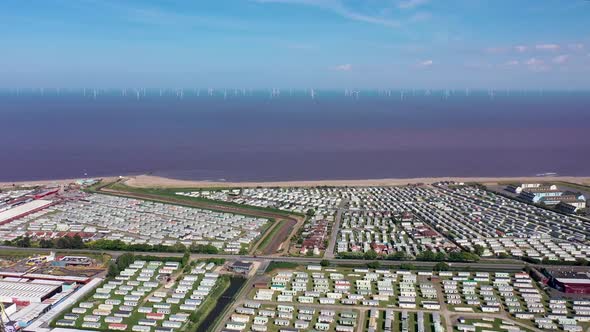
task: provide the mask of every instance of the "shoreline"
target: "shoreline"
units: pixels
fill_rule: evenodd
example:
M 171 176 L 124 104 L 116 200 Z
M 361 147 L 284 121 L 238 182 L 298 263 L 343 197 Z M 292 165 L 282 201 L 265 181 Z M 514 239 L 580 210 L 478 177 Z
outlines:
M 132 187 L 145 188 L 153 187 L 158 188 L 209 188 L 232 187 L 303 187 L 326 186 L 396 186 L 421 183 L 430 184 L 441 181 L 474 182 L 485 184 L 493 184 L 507 182 L 569 182 L 584 185 L 590 185 L 590 176 L 545 176 L 501 177 L 436 177 L 402 178 L 368 179 L 346 180 L 308 180 L 286 181 L 267 181 L 226 182 L 216 181 L 185 180 L 149 175 L 134 175 L 119 177 L 96 177 L 108 181 L 114 181 L 122 178 L 125 184 Z M 82 178 L 75 179 L 36 180 L 28 181 L 0 182 L 0 188 L 9 188 L 15 186 L 25 186 L 48 185 L 54 184 L 58 185 L 71 183 Z

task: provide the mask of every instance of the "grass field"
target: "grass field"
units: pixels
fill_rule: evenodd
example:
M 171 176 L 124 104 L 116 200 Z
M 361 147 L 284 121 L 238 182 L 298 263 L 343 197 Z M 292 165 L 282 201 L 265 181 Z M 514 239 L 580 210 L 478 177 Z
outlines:
M 267 273 L 271 272 L 276 269 L 294 269 L 300 266 L 302 266 L 301 265 L 297 263 L 287 262 L 275 261 L 273 260 L 267 267 L 265 271 L 265 273 Z
M 202 189 L 188 188 L 176 188 L 172 189 L 158 188 L 143 188 L 131 187 L 121 183 L 114 183 L 104 186 L 104 189 L 109 189 L 117 191 L 139 194 L 157 195 L 164 197 L 173 198 L 176 200 L 183 200 L 189 202 L 199 202 L 215 204 L 221 206 L 234 207 L 256 211 L 273 213 L 282 215 L 286 217 L 290 215 L 300 215 L 302 214 L 288 212 L 272 208 L 259 207 L 215 200 L 199 197 L 189 197 L 178 195 L 176 195 L 176 192 L 193 191 L 198 191 Z M 105 193 L 102 190 L 97 192 Z

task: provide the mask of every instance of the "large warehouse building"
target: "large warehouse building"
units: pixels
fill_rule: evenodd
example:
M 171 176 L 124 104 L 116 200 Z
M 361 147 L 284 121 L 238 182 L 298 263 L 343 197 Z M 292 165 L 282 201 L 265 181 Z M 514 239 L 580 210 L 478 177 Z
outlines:
M 565 293 L 572 294 L 590 294 L 590 279 L 582 279 L 560 278 L 556 278 L 554 282 L 555 288 Z
M 36 283 L 17 281 L 0 280 L 0 301 L 8 303 L 22 302 L 39 303 L 48 298 L 62 291 L 62 286 L 59 284 L 52 284 Z
M 34 200 L 24 204 L 15 207 L 5 211 L 0 212 L 0 225 L 7 223 L 25 216 L 32 213 L 42 210 L 53 204 L 53 201 L 38 199 L 40 200 Z

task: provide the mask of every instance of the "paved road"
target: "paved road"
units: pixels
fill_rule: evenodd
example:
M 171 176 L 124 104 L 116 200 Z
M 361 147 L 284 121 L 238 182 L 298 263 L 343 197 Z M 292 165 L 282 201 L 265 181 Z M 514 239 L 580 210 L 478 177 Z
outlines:
M 349 201 L 348 199 L 343 199 L 340 204 L 337 211 L 334 224 L 331 231 L 331 236 L 329 242 L 328 247 L 325 252 L 324 257 L 327 259 L 331 259 L 335 257 L 335 246 L 337 242 L 337 239 L 339 231 L 343 213 L 346 209 L 346 207 Z
M 277 261 L 290 262 L 304 264 L 319 264 L 324 258 L 302 257 L 288 257 L 266 256 L 238 255 L 206 254 L 191 254 L 191 259 L 221 258 L 231 260 L 271 261 Z M 35 248 L 21 248 L 0 246 L 0 250 L 4 249 L 28 251 L 48 252 L 53 251 L 62 251 L 97 254 L 106 254 L 117 257 L 124 253 L 132 253 L 138 255 L 150 255 L 160 257 L 182 257 L 184 253 L 154 252 L 113 251 L 107 251 L 83 249 L 57 249 Z M 475 263 L 448 263 L 451 267 L 458 268 L 463 268 L 473 270 L 516 271 L 521 271 L 526 265 L 524 262 L 512 260 L 505 263 L 493 263 L 482 260 Z M 394 261 L 380 260 L 381 266 L 397 266 L 401 263 L 408 263 L 413 265 L 418 268 L 431 268 L 438 263 L 434 262 L 410 261 Z M 369 261 L 358 259 L 327 259 L 331 264 L 340 265 L 356 265 L 365 266 Z
M 231 260 L 271 261 L 277 261 L 290 262 L 304 264 L 319 264 L 324 258 L 302 257 L 288 257 L 266 256 L 238 255 L 206 254 L 191 254 L 191 259 L 221 258 Z M 117 257 L 124 253 L 132 253 L 138 255 L 150 255 L 160 257 L 182 257 L 184 253 L 154 252 L 113 251 L 108 251 L 84 249 L 57 249 L 35 248 L 18 248 L 14 247 L 0 246 L 0 250 L 4 249 L 28 251 L 48 252 L 53 251 L 62 251 L 97 254 L 106 254 Z M 448 263 L 451 267 L 458 268 L 463 268 L 473 270 L 515 271 L 520 271 L 524 268 L 526 264 L 520 261 L 512 260 L 500 263 L 494 263 L 484 260 L 474 263 Z M 418 268 L 431 268 L 438 263 L 434 262 L 408 261 L 406 262 L 381 260 L 380 262 L 382 266 L 397 266 L 401 263 L 409 263 Z M 369 261 L 357 259 L 327 259 L 331 264 L 340 265 L 354 265 L 365 266 Z
M 359 311 L 359 315 L 358 318 L 356 331 L 359 332 L 363 332 L 365 328 L 365 323 L 366 309 L 363 309 Z

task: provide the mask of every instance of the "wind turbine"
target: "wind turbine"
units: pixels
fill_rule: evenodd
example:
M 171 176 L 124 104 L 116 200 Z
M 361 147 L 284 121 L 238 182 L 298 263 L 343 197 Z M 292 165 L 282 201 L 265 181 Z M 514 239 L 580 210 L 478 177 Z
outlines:
M 447 90 L 445 90 L 444 97 L 444 99 L 448 99 L 450 96 L 450 92 L 447 88 Z

